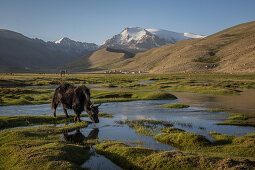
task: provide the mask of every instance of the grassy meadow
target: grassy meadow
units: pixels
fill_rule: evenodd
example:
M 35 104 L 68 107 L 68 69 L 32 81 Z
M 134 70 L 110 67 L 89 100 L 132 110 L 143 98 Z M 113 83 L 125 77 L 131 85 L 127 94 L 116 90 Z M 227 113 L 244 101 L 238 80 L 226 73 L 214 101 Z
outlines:
M 77 85 L 88 85 L 92 88 L 91 93 L 92 100 L 96 103 L 144 100 L 153 100 L 178 99 L 170 92 L 184 92 L 217 95 L 239 95 L 243 89 L 255 89 L 255 75 L 209 74 L 100 74 L 96 73 L 90 74 L 69 74 L 62 77 L 56 74 L 2 74 L 0 76 L 0 106 L 17 105 L 29 105 L 46 104 L 50 103 L 55 88 L 61 83 L 69 83 Z M 175 128 L 173 122 L 146 120 L 129 120 L 115 122 L 121 125 L 126 125 L 133 129 L 138 134 L 144 136 L 151 136 L 159 142 L 173 146 L 178 149 L 174 151 L 160 151 L 140 146 L 132 147 L 118 141 L 104 142 L 106 141 L 98 141 L 94 147 L 96 152 L 103 155 L 122 168 L 127 169 L 208 169 L 241 168 L 252 169 L 255 165 L 255 137 L 254 133 L 239 137 L 211 132 L 210 134 L 215 140 L 213 142 L 198 134 L 189 132 Z M 0 169 L 36 169 L 41 166 L 44 169 L 81 169 L 80 165 L 86 161 L 91 155 L 86 145 L 82 145 L 63 141 L 61 134 L 73 131 L 80 128 L 86 128 L 90 122 L 84 121 L 77 123 L 73 123 L 73 114 L 68 120 L 65 116 L 57 115 L 56 119 L 51 116 L 0 116 L 0 157 Z M 218 124 L 244 126 L 254 126 L 254 117 L 238 113 L 230 113 L 227 121 Z M 168 109 L 180 109 L 189 107 L 188 104 L 178 102 L 159 106 Z M 230 108 L 223 108 L 208 110 L 212 115 L 215 112 L 231 112 Z M 114 115 L 107 113 L 100 113 L 98 116 L 112 118 Z M 18 129 L 18 127 L 28 127 Z M 85 113 L 81 116 L 87 116 Z
M 242 91 L 239 89 L 248 88 L 255 89 L 255 75 L 223 75 L 201 74 L 130 74 L 126 75 L 122 74 L 71 74 L 61 77 L 55 74 L 0 74 L 0 105 L 20 105 L 43 104 L 50 103 L 52 95 L 56 86 L 57 86 L 61 83 L 69 83 L 77 85 L 94 85 L 99 88 L 106 88 L 106 90 L 92 90 L 92 98 L 97 102 L 126 101 L 134 100 L 167 99 L 172 97 L 164 92 L 166 91 L 185 92 L 218 95 L 237 95 Z M 111 88 L 117 88 L 120 90 L 111 90 Z

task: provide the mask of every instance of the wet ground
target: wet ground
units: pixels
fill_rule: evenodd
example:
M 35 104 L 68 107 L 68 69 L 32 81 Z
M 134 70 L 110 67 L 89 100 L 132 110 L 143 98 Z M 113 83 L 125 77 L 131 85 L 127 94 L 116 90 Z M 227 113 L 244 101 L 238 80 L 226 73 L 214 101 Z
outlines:
M 200 94 L 181 92 L 170 92 L 182 100 L 183 104 L 184 103 L 190 104 L 195 107 L 216 108 L 230 108 L 235 111 L 237 112 L 249 114 L 255 116 L 255 89 L 241 89 L 241 91 L 240 95 L 229 96 L 217 95 Z
M 100 112 L 105 113 L 112 113 L 115 118 L 100 118 L 100 123 L 96 124 L 90 124 L 87 128 L 79 129 L 79 132 L 75 131 L 65 135 L 74 135 L 76 134 L 84 139 L 88 139 L 90 137 L 97 138 L 100 140 L 114 140 L 121 141 L 132 146 L 140 145 L 159 150 L 172 150 L 177 148 L 157 142 L 150 136 L 141 136 L 134 132 L 134 129 L 130 128 L 126 125 L 121 125 L 115 122 L 121 120 L 130 120 L 145 119 L 169 121 L 174 124 L 174 126 L 191 132 L 195 132 L 206 136 L 209 140 L 213 140 L 208 133 L 214 131 L 225 134 L 240 136 L 244 135 L 247 133 L 255 132 L 255 128 L 251 127 L 244 127 L 224 125 L 216 125 L 216 123 L 225 121 L 228 113 L 222 112 L 213 113 L 205 111 L 211 108 L 220 108 L 220 106 L 228 107 L 236 109 L 249 111 L 255 113 L 255 106 L 254 102 L 255 94 L 255 90 L 248 91 L 244 91 L 240 96 L 217 96 L 186 93 L 172 93 L 180 99 L 174 100 L 157 100 L 137 101 L 125 102 L 103 103 L 100 107 Z M 42 105 L 10 106 L 0 106 L 0 115 L 52 115 L 52 111 L 49 104 Z M 120 168 L 104 157 L 94 152 L 93 147 L 91 151 L 93 154 L 90 159 L 83 164 L 82 167 L 87 167 L 93 169 L 104 169 L 108 167 L 107 169 L 118 169 Z M 159 105 L 173 103 L 177 102 L 189 103 L 192 107 L 180 109 L 172 109 L 159 107 Z M 63 111 L 60 107 L 57 111 L 57 115 L 63 115 Z M 74 113 L 70 110 L 68 110 L 70 114 Z M 85 116 L 83 120 L 89 120 Z M 66 137 L 63 133 L 63 139 Z

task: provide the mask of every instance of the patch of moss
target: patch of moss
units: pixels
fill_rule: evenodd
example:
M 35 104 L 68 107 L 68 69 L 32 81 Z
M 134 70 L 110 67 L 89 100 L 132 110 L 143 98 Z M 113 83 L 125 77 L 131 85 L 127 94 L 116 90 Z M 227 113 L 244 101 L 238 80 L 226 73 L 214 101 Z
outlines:
M 213 143 L 218 145 L 225 144 L 231 144 L 233 140 L 235 137 L 231 135 L 223 135 L 219 133 L 215 132 L 210 132 L 209 135 L 210 135 L 214 138 L 215 138 L 216 141 Z
M 229 119 L 224 122 L 220 122 L 216 124 L 219 125 L 228 125 L 243 126 L 250 126 L 255 127 L 255 122 L 250 122 L 249 119 L 254 117 L 243 115 L 245 114 L 234 113 L 230 113 L 232 114 L 229 114 L 228 118 Z
M 168 99 L 169 100 L 176 99 L 176 96 L 166 92 L 156 91 L 143 91 L 125 90 L 92 90 L 91 92 L 93 100 L 93 102 L 97 103 L 110 102 L 122 102 L 126 101 L 143 100 L 164 100 Z
M 114 117 L 113 114 L 107 113 L 99 113 L 98 115 L 99 117 L 112 118 Z
M 187 104 L 176 103 L 172 104 L 166 104 L 162 105 L 163 107 L 170 108 L 186 108 L 191 107 Z
M 227 112 L 231 110 L 231 109 L 217 108 L 216 109 L 208 110 L 206 111 L 209 112 Z
M 162 128 L 161 131 L 167 133 L 172 133 L 185 132 L 184 130 L 178 128 L 172 127 L 164 127 L 166 128 Z
M 226 125 L 241 126 L 248 126 L 255 127 L 255 122 L 250 122 L 238 120 L 227 120 L 224 122 L 220 122 L 216 124 L 219 125 Z
M 190 153 L 179 151 L 155 151 L 155 150 L 142 147 L 131 147 L 126 145 L 122 143 L 110 142 L 106 142 L 108 143 L 103 143 L 95 145 L 94 149 L 95 148 L 97 152 L 103 155 L 124 169 L 184 169 L 188 170 L 193 169 L 216 169 L 224 167 L 228 169 L 231 168 L 252 168 L 255 162 L 248 160 L 242 161 L 230 159 L 224 159 L 215 157 L 205 156 L 195 153 Z M 234 164 L 226 164 L 231 161 Z
M 195 133 L 187 132 L 179 130 L 173 129 L 175 130 L 167 129 L 163 130 L 169 133 L 162 133 L 155 136 L 153 137 L 157 140 L 163 143 L 171 145 L 181 149 L 183 149 L 185 150 L 189 148 L 197 148 L 210 145 L 211 143 L 210 141 L 203 136 Z
M 248 118 L 249 117 L 243 114 L 233 113 L 231 113 L 228 118 L 228 119 L 235 120 L 247 120 Z
M 114 142 L 108 142 L 106 143 L 98 144 L 94 146 L 94 149 L 98 152 L 96 153 L 102 154 L 113 161 L 115 163 L 121 167 L 125 169 L 142 169 L 138 164 L 137 166 L 137 162 L 145 158 L 149 155 L 153 153 L 157 153 L 157 151 L 150 149 L 138 146 L 136 147 L 129 147 L 126 145 L 122 143 Z
M 216 141 L 212 143 L 212 145 L 208 147 L 200 148 L 202 149 L 195 151 L 202 154 L 206 154 L 208 155 L 226 158 L 228 158 L 249 159 L 254 160 L 255 156 L 255 133 L 251 133 L 244 136 L 238 137 L 230 135 L 226 135 L 218 133 L 213 132 L 209 134 L 216 139 Z
M 79 169 L 81 164 L 90 157 L 90 153 L 81 146 L 74 144 L 69 144 L 63 141 L 62 140 L 59 134 L 62 133 L 72 131 L 78 128 L 86 127 L 88 123 L 84 121 L 80 123 L 76 123 L 70 126 L 59 127 L 49 126 L 25 129 L 9 130 L 3 131 L 0 135 L 0 169 L 36 169 L 40 168 L 45 169 Z
M 139 120 L 135 120 L 129 121 L 131 120 L 121 121 L 117 121 L 117 123 L 122 124 L 127 124 L 129 127 L 134 128 L 135 132 L 141 135 L 150 136 L 152 136 L 160 132 L 161 128 L 164 127 L 169 127 L 173 126 L 172 124 L 166 121 L 156 120 L 150 120 L 143 119 Z
M 148 93 L 144 96 L 141 98 L 144 100 L 158 100 L 173 99 L 177 99 L 177 97 L 169 93 L 163 92 L 151 92 L 149 93 Z
M 53 90 L 41 89 L 30 89 L 12 88 L 0 88 L 0 98 L 2 102 L 0 102 L 0 106 L 11 105 L 26 105 L 43 104 L 50 103 L 52 96 Z

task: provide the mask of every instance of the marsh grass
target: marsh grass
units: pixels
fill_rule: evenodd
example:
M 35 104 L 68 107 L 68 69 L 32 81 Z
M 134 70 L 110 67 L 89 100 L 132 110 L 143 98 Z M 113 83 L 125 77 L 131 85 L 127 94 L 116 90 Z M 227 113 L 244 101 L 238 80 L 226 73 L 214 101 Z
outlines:
M 53 74 L 19 74 L 21 73 L 12 75 L 2 74 L 1 75 L 0 87 L 8 87 L 8 82 L 10 86 L 18 87 L 21 86 L 43 86 L 58 85 L 61 83 L 69 83 L 77 85 L 84 85 L 94 84 L 103 86 L 114 87 L 128 88 L 139 89 L 158 90 L 179 91 L 197 93 L 207 94 L 224 95 L 236 95 L 241 92 L 235 89 L 250 88 L 255 88 L 255 82 L 254 75 L 241 75 L 219 74 L 153 74 L 137 74 L 133 75 L 113 74 L 70 74 L 65 76 L 61 78 L 59 75 Z M 152 80 L 154 82 L 146 83 L 146 80 Z M 145 83 L 140 83 L 141 81 Z
M 45 104 L 50 103 L 54 92 L 54 90 L 42 89 L 32 89 L 10 88 L 1 88 L 0 93 L 0 106 L 11 105 L 26 105 Z M 110 102 L 124 101 L 143 100 L 155 100 L 172 99 L 176 99 L 176 97 L 175 96 L 171 94 L 166 92 L 156 91 L 152 92 L 152 91 L 144 91 L 122 90 L 91 90 L 91 95 L 95 103 Z
M 125 169 L 223 169 L 221 168 L 232 169 L 240 168 L 246 169 L 250 169 L 254 168 L 255 162 L 255 134 L 253 133 L 241 137 L 237 137 L 229 135 L 225 135 L 215 132 L 211 132 L 210 135 L 215 138 L 215 142 L 211 142 L 204 137 L 195 133 L 188 132 L 174 127 L 165 127 L 161 129 L 163 133 L 154 136 L 155 139 L 159 141 L 178 148 L 182 151 L 157 151 L 139 146 L 135 147 L 131 147 L 119 142 L 105 142 L 98 144 L 94 147 L 98 153 L 102 154 L 121 167 Z M 161 122 L 154 122 L 157 124 Z
M 208 110 L 206 111 L 208 112 L 226 112 L 231 111 L 231 109 L 221 108 L 214 108 L 216 109 Z
M 194 152 L 202 155 L 213 156 L 224 158 L 228 157 L 233 158 L 248 158 L 254 160 L 255 154 L 255 134 L 253 133 L 247 134 L 246 136 L 238 137 L 230 135 L 225 135 L 215 132 L 208 133 L 215 138 L 215 142 L 211 142 L 205 138 L 205 137 L 195 133 L 187 132 L 182 130 L 167 128 L 161 130 L 165 132 L 154 136 L 155 139 L 163 143 L 171 145 L 188 152 Z
M 134 128 L 135 132 L 141 135 L 153 136 L 158 141 L 175 147 L 185 151 L 199 153 L 197 154 L 215 156 L 225 158 L 225 157 L 238 158 L 255 158 L 255 137 L 254 133 L 249 134 L 245 135 L 247 136 L 237 137 L 229 135 L 224 135 L 214 132 L 210 133 L 211 136 L 215 138 L 214 142 L 209 141 L 208 139 L 201 135 L 195 133 L 189 132 L 184 131 L 184 130 L 172 127 L 172 123 L 164 121 L 142 120 L 136 120 L 132 121 L 126 121 L 124 122 L 122 121 L 118 123 L 123 124 L 127 124 L 129 127 Z
M 162 107 L 171 108 L 186 108 L 191 107 L 187 104 L 176 103 L 172 104 L 167 104 L 161 105 Z
M 125 124 L 132 128 L 134 128 L 135 132 L 139 134 L 139 135 L 146 136 L 152 136 L 160 132 L 162 127 L 169 127 L 173 126 L 172 124 L 166 121 L 156 120 L 150 120 L 143 119 L 139 120 L 135 120 L 129 121 L 131 120 L 122 121 L 118 121 L 115 123 L 121 124 Z
M 248 121 L 250 120 L 248 119 L 253 118 L 255 117 L 244 115 L 245 114 L 236 113 L 232 113 L 228 115 L 228 119 L 224 122 L 220 122 L 216 124 L 219 125 L 228 125 L 243 126 L 250 126 L 255 127 L 255 123 L 253 122 Z
M 43 124 L 65 124 L 74 123 L 74 115 L 70 115 L 69 114 L 70 118 L 67 118 L 63 115 L 58 115 L 57 117 L 49 116 L 0 116 L 0 129 L 10 128 L 22 126 L 45 125 Z M 99 113 L 98 116 L 101 117 L 112 118 L 113 116 L 113 114 L 107 113 Z M 88 117 L 88 114 L 83 114 L 80 116 L 84 117 Z
M 249 117 L 243 114 L 233 113 L 231 113 L 228 118 L 228 119 L 235 120 L 247 120 Z
M 82 146 L 74 144 L 67 143 L 62 140 L 59 134 L 72 131 L 78 128 L 82 128 L 87 127 L 88 123 L 84 121 L 83 122 L 74 124 L 70 126 L 59 127 L 49 126 L 45 126 L 41 127 L 24 129 L 8 130 L 3 131 L 0 135 L 0 169 L 61 169 L 80 169 L 80 165 L 87 159 L 90 157 L 89 151 L 84 149 Z
M 204 146 L 208 146 L 210 143 L 210 141 L 203 136 L 195 133 L 187 132 L 181 130 L 173 129 L 164 129 L 162 130 L 168 133 L 162 133 L 154 136 L 155 139 L 163 143 L 168 144 L 175 147 L 186 150 L 192 148 L 198 148 Z
M 210 156 L 203 155 L 196 153 L 191 153 L 180 151 L 158 151 L 138 146 L 139 147 L 131 147 L 119 142 L 108 142 L 104 143 L 98 144 L 93 148 L 99 153 L 103 155 L 124 169 L 183 169 L 187 170 L 194 169 L 210 169 L 233 168 L 233 169 L 237 168 L 252 169 L 255 163 L 254 161 L 246 160 L 235 160 L 228 158 L 222 158 Z
M 0 106 L 9 105 L 26 105 L 43 104 L 50 103 L 54 90 L 40 89 L 30 89 L 12 88 L 0 88 L 0 100 L 1 98 Z
M 6 87 L 0 89 L 0 105 L 20 105 L 43 104 L 50 103 L 52 96 L 54 90 L 36 89 L 6 88 L 8 85 L 16 87 L 27 86 L 45 86 L 58 85 L 61 83 L 69 83 L 77 85 L 92 84 L 111 87 L 129 88 L 133 89 L 148 90 L 143 92 L 119 91 L 117 92 L 113 90 L 101 90 L 101 92 L 95 90 L 92 95 L 96 103 L 105 102 L 130 101 L 135 100 L 147 100 L 170 99 L 175 98 L 169 94 L 160 91 L 160 90 L 167 91 L 188 92 L 195 93 L 219 95 L 237 95 L 241 92 L 236 89 L 247 88 L 255 88 L 255 78 L 251 75 L 235 75 L 221 74 L 217 75 L 205 74 L 140 74 L 134 75 L 112 74 L 70 74 L 61 78 L 59 75 L 53 74 L 15 74 L 13 75 L 1 74 L 0 87 Z M 152 80 L 154 82 L 146 83 L 147 80 Z M 149 89 L 152 92 L 148 92 Z
M 129 101 L 140 100 L 166 100 L 166 99 L 170 100 L 177 99 L 176 96 L 166 92 L 156 91 L 142 91 L 124 90 L 91 90 L 92 97 L 94 102 L 96 103 L 107 102 Z

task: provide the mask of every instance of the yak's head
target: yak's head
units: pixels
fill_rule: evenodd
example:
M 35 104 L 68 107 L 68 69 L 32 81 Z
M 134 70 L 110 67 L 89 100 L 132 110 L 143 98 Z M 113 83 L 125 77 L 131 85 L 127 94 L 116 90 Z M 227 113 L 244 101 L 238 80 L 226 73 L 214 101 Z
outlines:
M 93 105 L 95 104 L 91 104 L 90 107 L 88 114 L 91 120 L 95 123 L 99 123 L 98 115 L 99 111 L 99 109 L 98 109 L 101 104 L 100 104 L 96 106 Z

